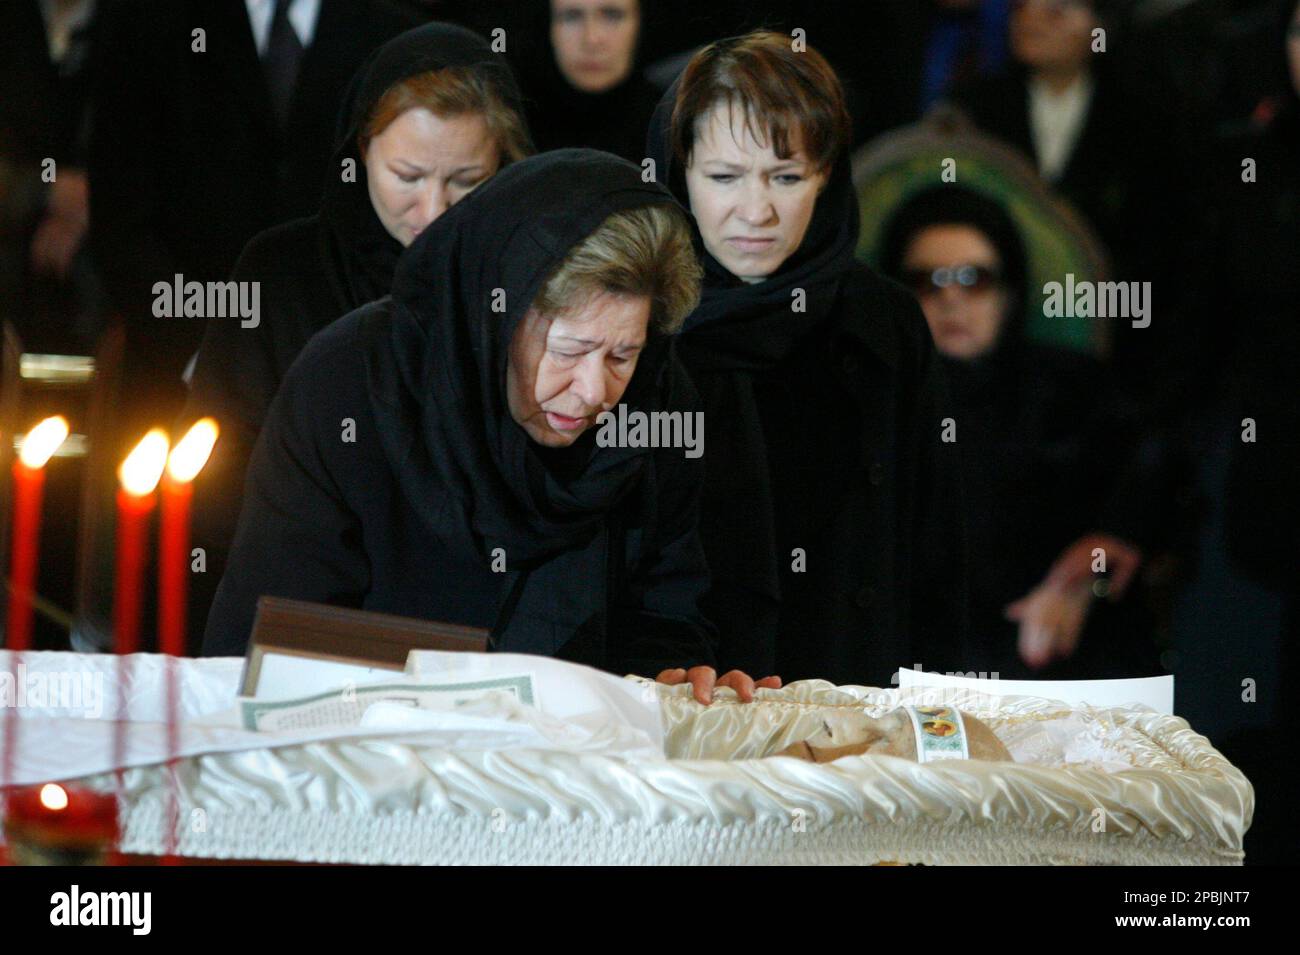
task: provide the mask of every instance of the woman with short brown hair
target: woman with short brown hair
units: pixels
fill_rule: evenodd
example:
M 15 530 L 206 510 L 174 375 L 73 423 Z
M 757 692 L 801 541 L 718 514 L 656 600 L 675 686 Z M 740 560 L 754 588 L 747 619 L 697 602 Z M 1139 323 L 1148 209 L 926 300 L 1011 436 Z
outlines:
M 691 208 L 706 256 L 702 303 L 687 320 L 678 348 L 702 396 L 709 439 L 701 530 L 714 584 L 702 606 L 721 632 L 720 664 L 791 679 L 823 678 L 842 683 L 886 685 L 899 666 L 938 668 L 960 664 L 965 624 L 964 556 L 957 461 L 938 363 L 924 319 L 908 293 L 855 260 L 859 218 L 848 166 L 849 119 L 840 83 L 822 56 L 789 36 L 762 31 L 712 44 L 697 54 L 658 107 L 648 146 L 659 177 Z

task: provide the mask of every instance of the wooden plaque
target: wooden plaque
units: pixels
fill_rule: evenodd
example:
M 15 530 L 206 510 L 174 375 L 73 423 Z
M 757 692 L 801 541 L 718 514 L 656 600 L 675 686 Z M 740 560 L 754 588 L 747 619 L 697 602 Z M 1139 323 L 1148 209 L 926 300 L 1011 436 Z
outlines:
M 340 662 L 402 672 L 410 650 L 428 650 L 486 652 L 489 633 L 484 629 L 275 597 L 264 596 L 259 599 L 241 684 L 242 695 L 253 695 L 257 686 L 264 654 L 273 653 Z

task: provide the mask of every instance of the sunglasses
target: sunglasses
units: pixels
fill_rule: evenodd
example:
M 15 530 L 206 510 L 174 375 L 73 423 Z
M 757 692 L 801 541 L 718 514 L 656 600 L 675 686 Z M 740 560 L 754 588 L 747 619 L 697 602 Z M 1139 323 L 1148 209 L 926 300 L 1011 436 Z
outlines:
M 963 290 L 973 292 L 982 292 L 993 288 L 1000 283 L 1000 274 L 995 270 L 984 266 L 968 265 L 958 265 L 950 267 L 942 267 L 931 270 L 923 269 L 911 269 L 903 271 L 903 281 L 917 296 L 933 293 L 953 285 Z

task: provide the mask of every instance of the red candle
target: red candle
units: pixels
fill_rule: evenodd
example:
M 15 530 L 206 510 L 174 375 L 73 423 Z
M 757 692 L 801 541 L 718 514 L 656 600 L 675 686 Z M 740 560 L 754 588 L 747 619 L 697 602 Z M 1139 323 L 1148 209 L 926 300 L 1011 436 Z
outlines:
M 176 658 L 184 654 L 186 607 L 191 485 L 177 481 L 172 477 L 170 464 L 161 484 L 162 507 L 161 514 L 158 570 L 159 574 L 158 613 L 159 649 L 165 656 L 167 747 L 168 764 L 174 761 L 178 747 L 177 717 L 179 709 L 179 696 L 176 671 Z M 165 819 L 163 864 L 174 863 L 174 843 L 178 809 L 174 787 L 169 787 Z
M 5 634 L 11 654 L 9 658 L 11 685 L 17 688 L 20 654 L 31 646 L 32 604 L 37 578 L 39 535 L 45 464 L 67 437 L 69 424 L 61 415 L 42 420 L 25 436 L 13 468 L 14 484 L 14 505 L 10 575 L 10 590 L 6 616 Z M 18 725 L 15 707 L 6 707 L 4 722 L 3 765 L 0 769 L 0 787 L 7 791 L 12 779 L 18 736 Z
M 204 418 L 195 423 L 170 452 L 162 485 L 162 514 L 160 534 L 159 577 L 159 631 L 161 652 L 175 656 L 184 655 L 186 640 L 186 611 L 190 534 L 190 511 L 193 480 L 206 463 L 219 432 L 214 419 Z
M 154 492 L 161 477 L 169 444 L 162 429 L 154 429 L 143 438 L 125 459 L 119 470 L 120 485 L 117 497 L 118 522 L 116 536 L 115 582 L 113 604 L 114 650 L 121 655 L 138 651 L 144 568 L 146 556 L 148 518 L 154 506 Z
M 128 676 L 124 663 L 125 656 L 138 651 L 147 539 L 148 520 L 154 506 L 154 492 L 161 477 L 168 450 L 167 436 L 159 429 L 153 429 L 140 441 L 123 462 L 119 470 L 120 487 L 117 497 L 116 555 L 113 606 L 114 651 L 119 654 L 118 673 L 117 718 L 114 747 L 115 765 L 120 771 L 125 753 L 125 692 Z
M 11 584 L 6 621 L 6 634 L 9 648 L 17 652 L 30 647 L 32 624 L 32 600 L 36 584 L 40 521 L 45 464 L 67 437 L 69 429 L 67 421 L 60 415 L 43 420 L 30 431 L 23 441 L 19 457 L 13 467 L 14 489 L 13 533 L 10 576 Z
M 12 791 L 8 800 L 5 818 L 5 837 L 14 864 L 44 865 L 95 864 L 102 862 L 118 831 L 116 799 L 112 794 L 100 793 L 66 784 L 48 783 Z
M 180 703 L 175 658 L 185 655 L 190 533 L 190 512 L 193 480 L 206 463 L 218 434 L 216 421 L 205 417 L 194 424 L 168 455 L 166 470 L 162 483 L 162 507 L 159 554 L 159 593 L 158 622 L 160 650 L 166 655 L 167 717 L 167 748 L 169 765 L 175 761 L 178 749 L 178 718 Z M 174 788 L 169 791 L 163 863 L 173 862 L 175 833 L 178 815 L 178 799 Z

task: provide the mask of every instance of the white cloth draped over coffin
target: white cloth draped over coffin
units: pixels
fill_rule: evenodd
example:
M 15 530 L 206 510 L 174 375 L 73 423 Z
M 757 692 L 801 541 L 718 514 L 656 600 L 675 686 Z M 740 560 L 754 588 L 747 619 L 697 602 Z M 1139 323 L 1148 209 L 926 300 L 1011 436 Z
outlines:
M 180 797 L 178 851 L 196 857 L 371 863 L 571 863 L 864 864 L 873 862 L 1195 864 L 1237 863 L 1253 809 L 1253 792 L 1247 779 L 1183 720 L 1138 706 L 1086 709 L 1029 697 L 992 697 L 963 690 L 873 689 L 806 680 L 741 705 L 727 689 L 708 708 L 695 703 L 688 687 L 664 687 L 541 658 L 456 654 L 477 668 L 545 671 L 537 709 L 496 695 L 455 713 L 372 707 L 363 726 L 292 733 L 255 733 L 228 724 L 242 660 L 179 660 L 183 697 L 182 753 L 173 775 Z M 815 734 L 829 709 L 852 707 L 878 716 L 902 703 L 939 703 L 958 707 L 985 721 L 1011 751 L 1016 763 L 957 761 L 923 765 L 888 756 L 849 756 L 827 765 L 764 756 Z M 113 657 L 33 652 L 22 657 L 28 671 L 100 673 L 106 697 L 98 719 L 72 709 L 20 707 L 19 782 L 69 779 L 107 790 L 116 665 Z M 169 772 L 162 764 L 162 658 L 137 655 L 128 692 L 131 741 L 124 776 L 124 851 L 157 854 L 163 850 Z M 663 733 L 646 733 L 645 712 L 656 713 Z

